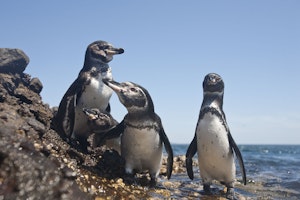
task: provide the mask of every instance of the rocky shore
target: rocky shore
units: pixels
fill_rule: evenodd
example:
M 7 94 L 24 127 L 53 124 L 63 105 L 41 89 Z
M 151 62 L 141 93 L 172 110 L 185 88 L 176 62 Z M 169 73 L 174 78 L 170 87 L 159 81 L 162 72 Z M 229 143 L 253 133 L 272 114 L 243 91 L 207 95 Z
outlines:
M 105 149 L 105 147 L 94 149 L 88 153 L 84 153 L 69 145 L 51 126 L 51 120 L 53 116 L 53 110 L 41 100 L 40 93 L 44 87 L 38 78 L 33 78 L 24 72 L 30 60 L 23 51 L 18 49 L 0 49 L 0 149 L 0 199 L 116 199 L 219 199 L 223 199 L 224 191 L 220 188 L 215 191 L 216 195 L 210 196 L 201 195 L 202 188 L 198 181 L 190 181 L 186 175 L 185 166 L 185 156 L 174 157 L 173 175 L 170 180 L 166 180 L 166 161 L 165 157 L 158 181 L 157 186 L 153 188 L 149 187 L 149 177 L 145 176 L 136 177 L 130 185 L 124 177 L 124 162 L 117 152 Z M 246 187 L 237 182 L 237 190 L 245 194 L 248 189 L 250 196 L 256 191 L 251 191 L 250 187 Z M 237 199 L 252 199 L 243 197 L 238 191 Z
M 51 120 L 54 114 L 47 104 L 43 103 L 40 94 L 42 90 L 43 86 L 41 82 L 38 78 L 33 78 L 24 72 L 30 60 L 23 51 L 18 49 L 0 49 L 0 148 L 0 199 L 99 199 L 104 198 L 119 199 L 157 197 L 170 197 L 171 192 L 164 188 L 149 189 L 147 186 L 149 179 L 146 177 L 137 178 L 134 185 L 126 184 L 121 177 L 123 176 L 123 162 L 117 152 L 104 149 L 106 148 L 93 149 L 90 153 L 86 154 L 78 151 L 61 138 L 51 127 Z M 166 170 L 164 166 L 161 173 L 164 174 Z M 172 184 L 166 181 L 165 184 Z

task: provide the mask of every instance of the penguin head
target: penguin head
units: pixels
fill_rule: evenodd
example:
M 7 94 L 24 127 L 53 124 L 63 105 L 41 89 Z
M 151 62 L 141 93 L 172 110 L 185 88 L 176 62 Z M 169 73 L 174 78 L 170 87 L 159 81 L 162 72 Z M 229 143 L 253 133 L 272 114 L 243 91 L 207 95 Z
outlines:
M 111 123 L 112 119 L 110 115 L 111 114 L 101 112 L 99 109 L 95 108 L 90 108 L 92 109 L 87 108 L 83 108 L 83 113 L 87 116 L 88 122 L 88 123 L 92 128 L 93 129 L 106 129 L 111 126 Z
M 108 80 L 103 80 L 104 83 L 115 91 L 118 96 L 120 101 L 127 109 L 129 113 L 138 112 L 154 112 L 154 106 L 151 97 L 146 89 L 139 85 L 135 83 L 129 82 L 117 83 L 119 82 Z
M 87 119 L 91 121 L 94 120 L 98 119 L 100 118 L 100 114 L 101 114 L 100 110 L 96 108 L 90 108 L 92 109 L 87 108 L 83 108 L 83 113 L 89 118 Z
M 100 41 L 96 41 L 90 44 L 87 48 L 85 56 L 84 68 L 88 68 L 87 70 L 93 66 L 97 66 L 109 63 L 113 58 L 114 55 L 124 53 L 124 49 L 120 48 L 116 48 L 107 42 L 99 40 Z
M 220 75 L 219 75 L 215 73 L 210 73 L 206 75 L 203 82 L 203 89 L 204 93 L 221 94 L 223 94 L 224 90 L 224 83 Z

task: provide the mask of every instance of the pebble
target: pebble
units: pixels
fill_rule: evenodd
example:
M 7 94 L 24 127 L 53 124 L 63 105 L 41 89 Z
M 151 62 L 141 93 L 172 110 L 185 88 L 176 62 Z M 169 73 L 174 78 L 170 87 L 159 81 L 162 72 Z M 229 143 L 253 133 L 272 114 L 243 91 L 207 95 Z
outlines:
M 93 185 L 91 185 L 90 188 L 90 194 L 95 194 L 97 191 L 96 187 Z

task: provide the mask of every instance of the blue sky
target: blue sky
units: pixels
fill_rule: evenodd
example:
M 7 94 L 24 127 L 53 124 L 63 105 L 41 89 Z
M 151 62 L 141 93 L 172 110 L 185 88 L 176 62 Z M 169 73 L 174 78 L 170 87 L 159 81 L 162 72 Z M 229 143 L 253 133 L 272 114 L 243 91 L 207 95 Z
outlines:
M 30 58 L 30 62 L 25 71 L 33 77 L 39 77 L 44 86 L 41 94 L 44 102 L 57 107 L 65 92 L 77 76 L 82 66 L 87 45 L 96 40 L 104 40 L 125 49 L 125 54 L 115 56 L 111 63 L 114 79 L 118 81 L 130 81 L 138 83 L 148 89 L 153 99 L 156 111 L 161 117 L 166 133 L 172 143 L 189 143 L 193 137 L 202 100 L 202 82 L 205 75 L 211 72 L 219 73 L 223 78 L 225 83 L 224 109 L 232 135 L 238 144 L 300 144 L 300 33 L 300 0 L 286 0 L 219 1 L 215 0 L 209 1 L 156 1 L 76 1 L 11 1 L 2 1 L 0 9 L 0 20 L 1 28 L 0 47 L 22 49 Z M 119 122 L 127 112 L 114 94 L 111 100 L 112 113 Z

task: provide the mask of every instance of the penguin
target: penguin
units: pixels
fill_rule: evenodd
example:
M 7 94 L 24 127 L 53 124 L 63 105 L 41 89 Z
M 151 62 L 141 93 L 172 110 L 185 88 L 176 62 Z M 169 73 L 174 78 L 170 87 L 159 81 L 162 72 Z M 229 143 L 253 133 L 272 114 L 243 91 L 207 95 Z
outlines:
M 111 115 L 111 114 L 105 111 L 106 112 L 102 112 L 97 108 L 83 108 L 83 113 L 87 116 L 88 122 L 88 126 L 90 130 L 90 132 L 98 133 L 105 132 L 112 128 L 114 126 L 118 124 L 118 123 Z
M 60 134 L 68 140 L 72 139 L 79 142 L 84 150 L 88 146 L 87 139 L 90 134 L 87 124 L 88 118 L 82 111 L 83 108 L 97 108 L 103 111 L 110 112 L 110 106 L 109 101 L 113 91 L 103 83 L 102 79 L 112 80 L 112 74 L 111 69 L 108 64 L 113 58 L 113 55 L 121 54 L 125 51 L 121 48 L 116 48 L 107 42 L 99 40 L 89 44 L 86 50 L 84 64 L 76 80 L 71 85 L 64 95 L 61 101 L 57 112 L 53 120 L 54 127 Z
M 95 108 L 90 108 L 92 109 L 87 108 L 83 108 L 83 113 L 87 116 L 88 120 L 88 124 L 87 124 L 90 129 L 89 132 L 94 133 L 94 134 L 91 139 L 91 143 L 92 147 L 102 146 L 104 144 L 100 144 L 100 145 L 96 143 L 96 138 L 98 138 L 98 135 L 101 135 L 108 131 L 117 125 L 118 123 L 111 115 L 111 114 L 105 111 L 100 111 L 99 109 Z M 116 150 L 120 155 L 120 137 L 119 137 L 115 139 L 106 140 L 105 144 L 106 144 L 107 147 Z
M 100 141 L 109 138 L 121 136 L 121 156 L 125 161 L 125 173 L 128 175 L 135 175 L 136 171 L 138 173 L 149 172 L 150 176 L 150 185 L 154 186 L 162 164 L 163 144 L 168 155 L 167 162 L 167 178 L 170 179 L 172 173 L 173 163 L 173 151 L 171 145 L 162 125 L 161 119 L 155 112 L 153 102 L 150 95 L 146 89 L 139 85 L 131 82 L 120 83 L 110 80 L 105 80 L 104 83 L 115 91 L 120 101 L 126 108 L 128 112 L 122 121 L 118 125 L 103 136 Z
M 236 169 L 234 158 L 234 153 L 239 161 L 240 168 L 242 172 L 243 182 L 246 186 L 246 174 L 243 159 L 241 153 L 232 136 L 226 121 L 225 113 L 223 111 L 224 83 L 220 75 L 213 73 L 209 73 L 204 77 L 203 86 L 204 98 L 202 103 L 194 137 L 187 150 L 186 155 L 186 167 L 189 178 L 193 180 L 194 176 L 193 174 L 192 159 L 197 151 L 200 174 L 202 179 L 204 191 L 207 195 L 212 193 L 210 187 L 214 179 L 225 185 L 227 189 L 226 196 L 229 199 L 234 199 L 234 185 Z

